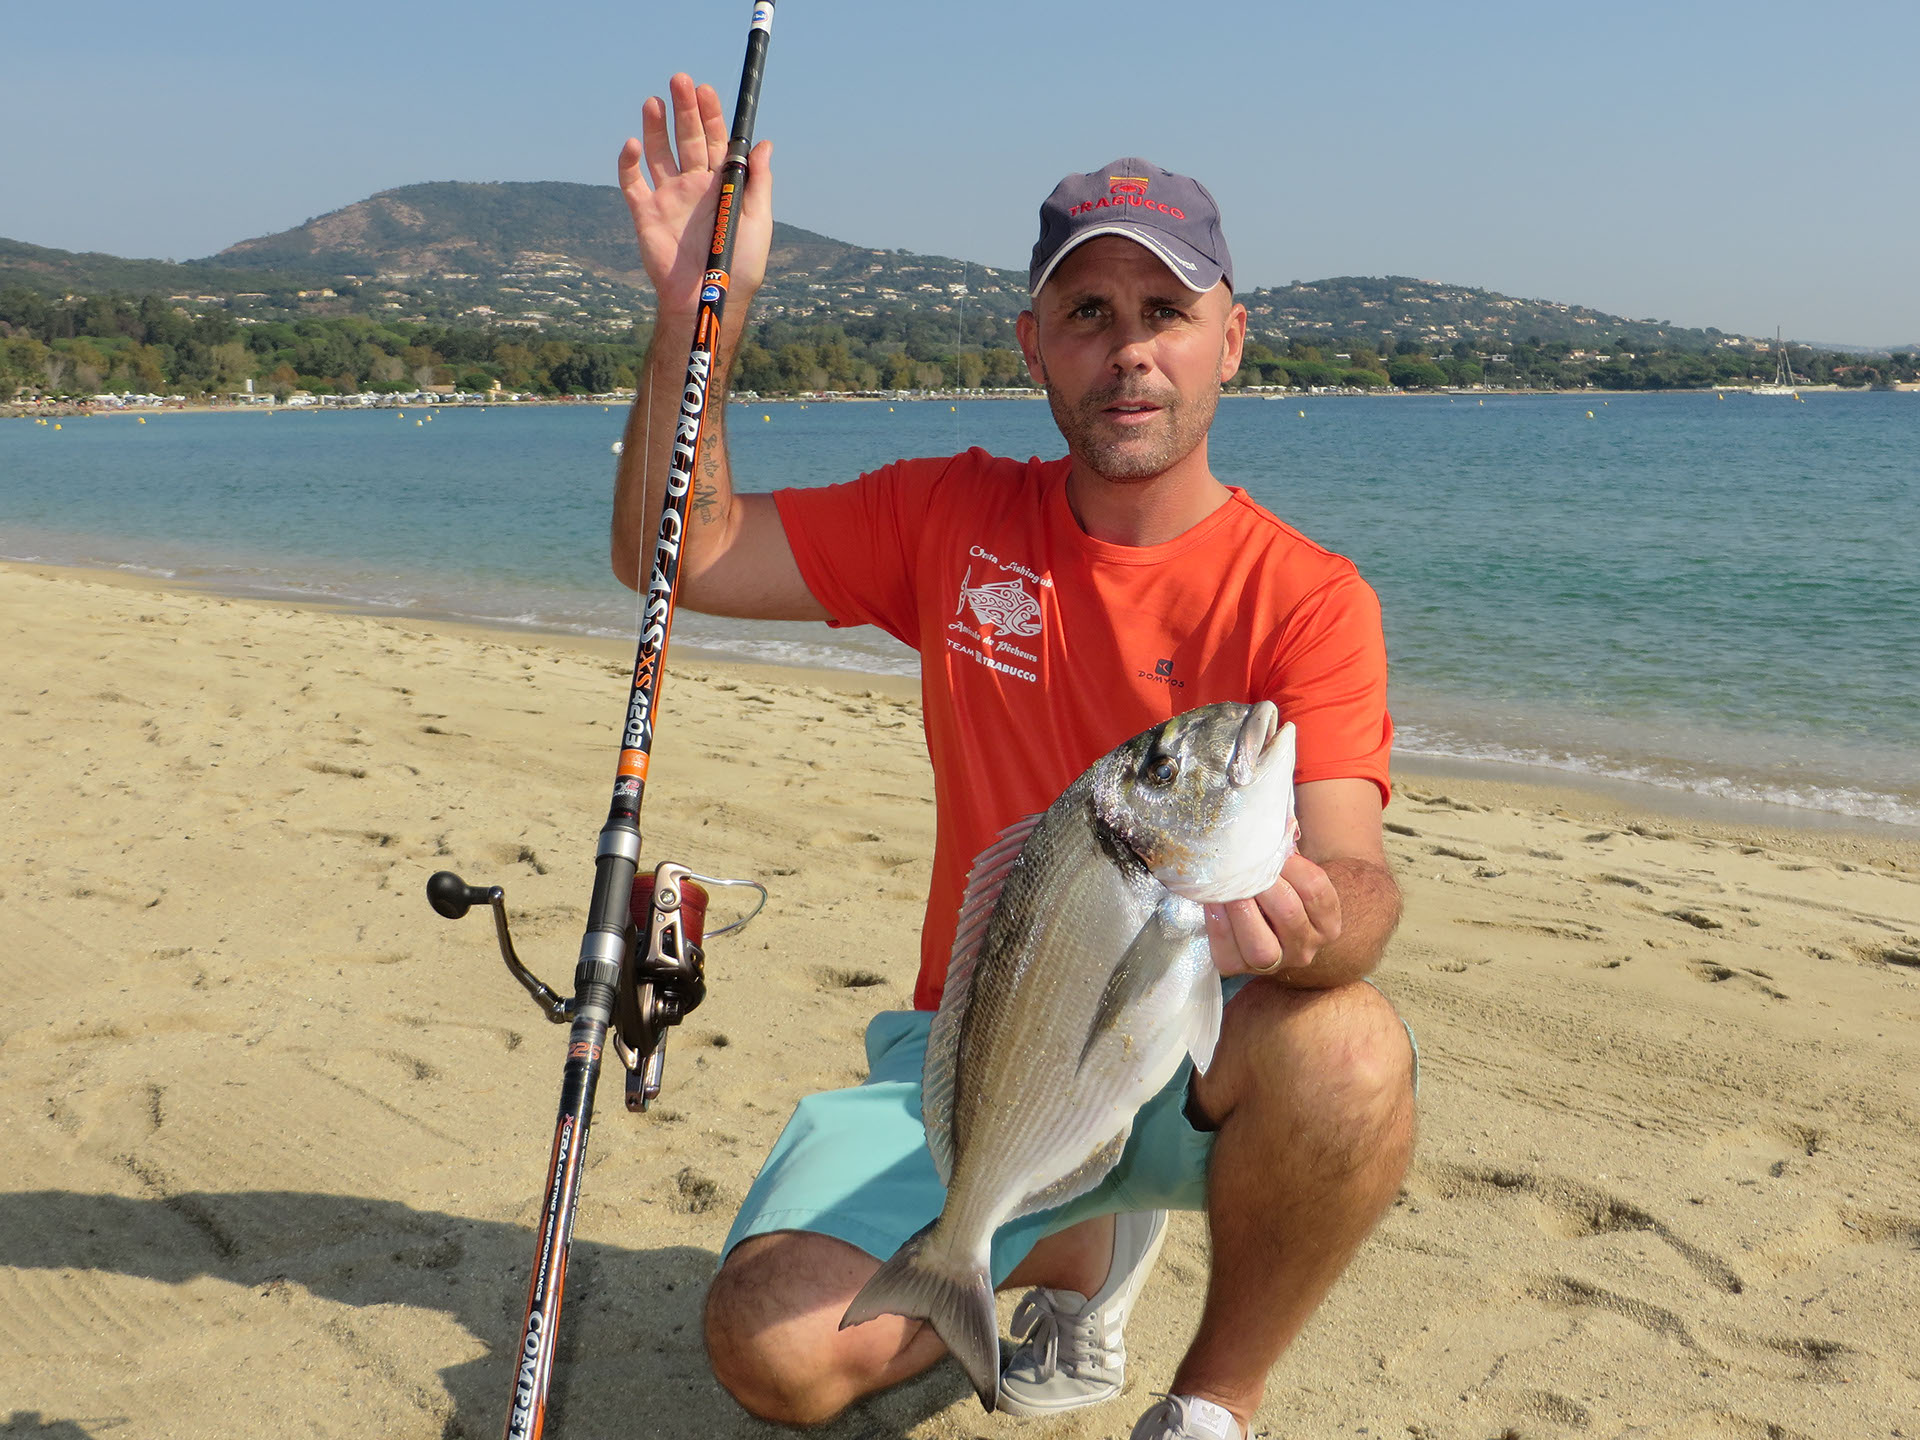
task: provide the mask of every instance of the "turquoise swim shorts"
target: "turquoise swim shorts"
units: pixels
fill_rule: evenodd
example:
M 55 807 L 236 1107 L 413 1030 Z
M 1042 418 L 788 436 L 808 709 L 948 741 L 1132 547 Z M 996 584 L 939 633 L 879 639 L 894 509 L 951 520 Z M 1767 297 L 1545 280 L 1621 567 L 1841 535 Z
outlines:
M 885 1011 L 871 1021 L 864 1036 L 870 1074 L 859 1086 L 810 1095 L 801 1101 L 744 1200 L 720 1256 L 751 1236 L 788 1230 L 827 1234 L 883 1260 L 940 1213 L 946 1192 L 936 1174 L 921 1118 L 921 1077 L 932 1011 Z M 1203 1210 L 1213 1133 L 1196 1129 L 1184 1113 L 1192 1067 L 1190 1059 L 1138 1114 L 1120 1161 L 1097 1187 L 1062 1206 L 1016 1219 L 997 1231 L 992 1246 L 992 1281 L 1000 1285 L 1041 1238 L 1101 1214 L 1158 1209 Z M 1229 999 L 1246 980 L 1236 976 L 1224 984 Z

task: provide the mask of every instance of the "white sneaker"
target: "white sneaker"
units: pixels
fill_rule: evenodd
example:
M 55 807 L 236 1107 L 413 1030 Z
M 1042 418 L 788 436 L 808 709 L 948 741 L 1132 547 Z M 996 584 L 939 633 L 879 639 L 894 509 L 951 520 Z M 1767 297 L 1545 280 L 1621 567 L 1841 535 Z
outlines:
M 1112 1260 L 1107 1278 L 1099 1293 L 1089 1299 L 1073 1292 L 1038 1288 L 1026 1293 L 1013 1314 L 1013 1338 L 1024 1342 L 1004 1364 L 997 1393 L 997 1409 L 1014 1415 L 1032 1417 L 1053 1415 L 1113 1398 L 1121 1392 L 1125 1364 L 1124 1327 L 1128 1313 L 1155 1262 L 1167 1231 L 1166 1211 L 1116 1213 Z
M 1131 1432 L 1130 1440 L 1246 1440 L 1246 1433 L 1232 1413 L 1219 1405 L 1201 1398 L 1188 1396 L 1167 1396 L 1146 1412 Z

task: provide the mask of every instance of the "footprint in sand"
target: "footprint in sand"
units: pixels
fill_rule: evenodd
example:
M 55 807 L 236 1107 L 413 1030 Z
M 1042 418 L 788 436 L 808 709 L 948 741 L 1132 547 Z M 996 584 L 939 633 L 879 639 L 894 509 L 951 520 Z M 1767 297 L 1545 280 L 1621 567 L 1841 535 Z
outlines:
M 1722 1132 L 1709 1140 L 1701 1152 L 1704 1159 L 1715 1160 L 1726 1166 L 1729 1177 L 1746 1180 L 1757 1178 L 1779 1178 L 1791 1168 L 1820 1154 L 1827 1142 L 1826 1133 L 1818 1127 L 1793 1123 L 1745 1125 Z
M 880 834 L 868 831 L 833 829 L 823 829 L 803 838 L 801 843 L 813 847 L 827 848 L 876 843 L 884 839 Z
M 1772 984 L 1772 977 L 1766 972 L 1749 968 L 1739 968 L 1704 959 L 1696 959 L 1690 962 L 1690 968 L 1697 977 L 1714 984 L 1734 983 L 1737 987 L 1753 990 L 1772 1000 L 1783 1001 L 1792 997 Z
M 1663 912 L 1667 917 L 1687 924 L 1704 931 L 1712 931 L 1725 929 L 1724 922 L 1707 912 L 1692 907 L 1682 907 Z
M 1745 1287 L 1739 1275 L 1720 1257 L 1680 1236 L 1664 1221 L 1627 1198 L 1568 1178 L 1494 1166 L 1469 1166 L 1446 1164 L 1435 1167 L 1446 1192 L 1497 1200 L 1523 1196 L 1535 1206 L 1534 1221 L 1544 1233 L 1563 1239 L 1576 1240 L 1623 1232 L 1645 1232 L 1654 1235 L 1711 1285 L 1725 1294 L 1741 1294 Z

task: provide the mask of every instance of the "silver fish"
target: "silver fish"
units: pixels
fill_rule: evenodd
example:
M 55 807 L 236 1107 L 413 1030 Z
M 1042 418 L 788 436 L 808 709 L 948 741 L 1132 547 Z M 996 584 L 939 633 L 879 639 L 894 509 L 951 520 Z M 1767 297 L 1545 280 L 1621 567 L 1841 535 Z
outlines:
M 1172 1078 L 1187 1054 L 1204 1073 L 1218 1037 L 1223 997 L 1205 935 L 1202 904 L 1250 898 L 1273 884 L 1296 836 L 1293 812 L 1294 730 L 1269 702 L 1204 706 L 1155 726 L 1097 761 L 1045 811 L 1010 828 L 974 862 L 962 908 L 941 1007 L 932 1024 L 923 1074 L 923 1118 L 936 1168 L 948 1191 L 944 1210 L 878 1270 L 844 1313 L 841 1329 L 888 1313 L 927 1319 L 965 1370 L 987 1410 L 995 1408 L 1000 1347 L 989 1264 L 991 1237 L 1007 1221 L 1064 1203 L 1094 1187 L 1117 1164 L 1138 1109 Z

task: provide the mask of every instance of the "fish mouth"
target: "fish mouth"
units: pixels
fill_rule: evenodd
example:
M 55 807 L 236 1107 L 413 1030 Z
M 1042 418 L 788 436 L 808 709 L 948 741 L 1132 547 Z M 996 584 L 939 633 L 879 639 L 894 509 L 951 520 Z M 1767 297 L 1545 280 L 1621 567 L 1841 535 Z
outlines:
M 1291 732 L 1292 727 L 1281 725 L 1276 705 L 1267 701 L 1260 701 L 1251 706 L 1241 725 L 1227 770 L 1228 782 L 1236 788 L 1243 788 L 1256 782 L 1275 758 L 1283 732 Z

